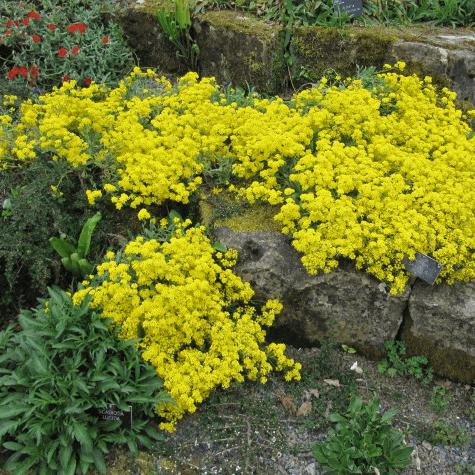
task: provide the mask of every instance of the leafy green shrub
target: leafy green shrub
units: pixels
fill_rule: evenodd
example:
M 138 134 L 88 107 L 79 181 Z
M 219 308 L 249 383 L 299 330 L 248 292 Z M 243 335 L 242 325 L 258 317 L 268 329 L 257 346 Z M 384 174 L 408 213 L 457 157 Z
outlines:
M 115 85 L 130 69 L 132 64 L 132 53 L 123 36 L 122 29 L 112 21 L 106 20 L 106 12 L 110 20 L 118 10 L 120 2 L 75 1 L 71 2 L 62 2 L 60 9 L 55 1 L 49 0 L 17 2 L 13 8 L 11 0 L 0 0 L 0 16 L 3 60 L 0 64 L 0 74 L 7 79 L 1 81 L 0 94 L 18 94 L 24 97 L 50 90 L 54 86 L 60 86 L 62 81 L 74 80 L 83 85 L 89 85 L 93 81 Z
M 61 266 L 60 259 L 47 240 L 52 236 L 66 235 L 69 242 L 75 244 L 85 222 L 90 215 L 89 207 L 83 187 L 95 179 L 92 168 L 75 169 L 65 161 L 60 159 L 52 160 L 45 154 L 30 164 L 20 165 L 11 158 L 9 167 L 0 171 L 0 328 L 5 328 L 9 321 L 13 321 L 22 308 L 29 308 L 36 305 L 36 297 L 47 297 L 47 286 L 56 285 L 66 288 L 71 284 L 71 275 Z M 89 261 L 93 264 L 97 263 L 98 256 L 103 254 L 114 238 L 108 234 L 114 232 L 118 212 L 110 205 L 104 204 L 100 209 L 103 217 L 98 226 L 91 244 Z
M 379 412 L 380 404 L 379 395 L 367 404 L 363 403 L 362 399 L 359 395 L 351 401 L 347 415 L 343 416 L 337 413 L 330 415 L 329 420 L 337 423 L 335 429 L 330 430 L 326 441 L 317 443 L 312 447 L 312 451 L 319 465 L 324 469 L 328 475 L 342 475 L 360 473 L 375 473 L 397 475 L 396 468 L 401 468 L 409 465 L 413 462 L 408 458 L 413 451 L 413 447 L 404 447 L 403 436 L 400 431 L 394 428 L 389 421 L 397 413 L 398 409 L 392 409 L 380 416 Z
M 405 342 L 401 341 L 390 340 L 385 343 L 384 349 L 388 356 L 388 359 L 384 359 L 378 366 L 378 370 L 381 374 L 387 371 L 390 376 L 410 374 L 419 379 L 423 378 L 421 383 L 427 384 L 432 380 L 433 374 L 432 368 L 425 369 L 420 365 L 427 365 L 428 361 L 426 357 L 422 356 L 416 356 L 409 358 L 403 359 L 399 356 L 406 354 L 406 346 Z
M 106 320 L 89 308 L 87 298 L 80 306 L 74 306 L 68 294 L 57 288 L 48 290 L 51 298 L 47 301 L 40 299 L 40 305 L 31 311 L 23 311 L 18 318 L 23 331 L 15 333 L 12 326 L 0 333 L 0 442 L 8 449 L 14 451 L 4 467 L 18 475 L 32 468 L 32 473 L 63 475 L 86 471 L 93 466 L 105 474 L 103 452 L 108 452 L 107 443 L 127 443 L 130 450 L 137 451 L 137 441 L 151 448 L 152 438 L 159 439 L 164 437 L 146 423 L 157 403 L 172 402 L 166 391 L 161 390 L 162 382 L 152 367 L 141 358 L 134 346 L 135 340 L 125 342 L 117 337 L 117 331 L 110 329 Z M 133 428 L 119 428 L 122 420 L 111 422 L 99 420 L 90 410 L 94 408 L 107 408 L 110 403 L 127 413 L 132 405 Z

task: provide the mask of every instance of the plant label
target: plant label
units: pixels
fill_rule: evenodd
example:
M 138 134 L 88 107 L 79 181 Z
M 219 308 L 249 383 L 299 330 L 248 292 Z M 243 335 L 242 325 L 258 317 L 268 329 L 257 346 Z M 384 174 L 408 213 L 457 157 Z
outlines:
M 100 420 L 105 421 L 109 421 L 113 422 L 118 420 L 122 421 L 119 428 L 125 428 L 132 429 L 132 406 L 129 406 L 129 412 L 123 411 L 113 404 L 109 404 L 107 408 L 92 408 L 93 414 Z
M 433 285 L 439 274 L 443 266 L 443 265 L 430 257 L 426 255 L 416 251 L 415 260 L 410 260 L 406 254 L 402 261 L 407 271 L 416 276 L 420 278 L 429 284 Z
M 334 0 L 334 7 L 335 11 L 340 12 L 346 11 L 346 13 L 350 16 L 358 17 L 364 14 L 363 5 L 362 0 Z

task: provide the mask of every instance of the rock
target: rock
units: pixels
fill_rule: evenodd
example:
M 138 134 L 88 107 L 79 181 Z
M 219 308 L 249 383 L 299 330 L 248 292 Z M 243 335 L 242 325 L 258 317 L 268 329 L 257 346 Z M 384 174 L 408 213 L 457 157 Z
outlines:
M 402 321 L 410 291 L 409 287 L 400 295 L 391 297 L 382 283 L 372 276 L 354 267 L 350 261 L 342 260 L 338 268 L 327 274 L 309 275 L 300 261 L 301 255 L 294 249 L 286 236 L 278 232 L 264 231 L 235 233 L 229 227 L 219 227 L 214 229 L 214 238 L 226 246 L 239 250 L 239 259 L 233 271 L 245 281 L 251 283 L 256 299 L 279 299 L 285 308 L 276 318 L 273 327 L 294 337 L 293 344 L 315 344 L 323 338 L 332 335 L 328 323 L 333 319 L 338 322 L 336 327 L 338 343 L 351 346 L 370 356 L 380 356 L 385 341 L 395 339 Z
M 446 377 L 464 383 L 472 383 L 475 378 L 475 283 L 457 282 L 451 285 L 444 284 L 431 286 L 422 281 L 417 280 L 412 290 L 409 300 L 408 314 L 405 319 L 400 338 L 408 344 L 408 355 L 423 355 L 427 357 L 430 365 L 439 376 Z
M 385 341 L 398 339 L 407 343 L 407 356 L 427 356 L 430 365 L 438 376 L 469 384 L 475 379 L 475 283 L 436 284 L 432 286 L 418 279 L 412 287 L 408 285 L 402 294 L 391 296 L 386 290 L 385 285 L 371 275 L 355 268 L 350 260 L 342 259 L 338 267 L 330 273 L 309 274 L 300 262 L 301 254 L 292 247 L 290 239 L 281 233 L 273 231 L 257 231 L 235 232 L 227 226 L 214 228 L 213 237 L 226 246 L 239 250 L 239 259 L 233 271 L 251 285 L 255 292 L 255 300 L 279 299 L 283 306 L 283 311 L 277 316 L 269 333 L 294 346 L 318 345 L 320 340 L 331 335 L 329 323 L 332 319 L 336 320 L 337 342 L 353 347 L 366 356 L 381 358 Z
M 455 49 L 455 50 L 422 43 L 400 42 L 391 45 L 386 61 L 391 65 L 397 61 L 403 61 L 407 63 L 416 62 L 419 66 L 426 74 L 432 76 L 445 77 L 450 81 L 449 88 L 457 93 L 457 98 L 462 101 L 468 101 L 475 104 L 475 53 L 465 50 Z M 457 42 L 457 35 L 450 35 L 453 41 Z M 467 38 L 463 34 L 462 38 Z

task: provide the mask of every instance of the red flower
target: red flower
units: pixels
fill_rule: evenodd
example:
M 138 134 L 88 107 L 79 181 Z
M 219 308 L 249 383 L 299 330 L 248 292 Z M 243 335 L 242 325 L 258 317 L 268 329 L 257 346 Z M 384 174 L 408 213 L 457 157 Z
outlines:
M 35 43 L 38 42 L 40 42 L 40 37 L 36 35 L 32 35 L 32 38 Z
M 108 37 L 107 36 L 103 38 L 102 43 L 104 44 L 108 43 Z
M 64 75 L 62 79 L 63 82 L 66 81 L 70 80 L 69 79 L 68 75 Z
M 5 35 L 9 35 L 13 32 L 10 30 L 6 31 L 4 33 Z
M 87 77 L 85 77 L 84 80 L 85 83 L 88 87 L 91 83 L 91 79 Z
M 76 23 L 78 24 L 74 24 L 68 27 L 68 31 L 71 33 L 73 33 L 77 30 L 83 32 L 86 30 L 86 26 L 82 23 Z
M 38 19 L 40 19 L 40 15 L 36 12 L 35 11 L 31 11 L 28 13 L 28 17 Z
M 27 26 L 29 22 L 29 18 L 27 17 L 25 17 L 22 22 L 22 25 L 26 26 L 26 24 Z
M 32 76 L 33 78 L 37 78 L 38 74 L 38 66 L 32 66 L 31 68 Z
M 34 86 L 35 84 L 36 83 L 32 81 L 28 84 L 30 84 L 30 86 Z
M 60 48 L 59 53 L 58 51 L 58 56 L 63 57 L 67 55 L 67 50 L 64 48 Z
M 14 23 L 10 20 L 8 20 L 6 24 L 7 27 L 11 27 L 13 24 Z
M 72 54 L 74 55 L 77 54 L 80 48 L 78 47 L 74 47 L 72 50 Z
M 55 27 L 53 23 L 50 23 L 48 26 L 48 27 L 52 32 L 55 28 Z
M 24 66 L 23 66 L 19 69 L 19 73 L 25 77 L 25 78 L 28 77 L 28 68 Z
M 14 24 L 17 26 L 19 26 L 19 22 L 18 21 L 14 21 Z
M 13 79 L 18 74 L 19 70 L 20 69 L 16 66 L 9 72 L 8 77 L 9 79 Z

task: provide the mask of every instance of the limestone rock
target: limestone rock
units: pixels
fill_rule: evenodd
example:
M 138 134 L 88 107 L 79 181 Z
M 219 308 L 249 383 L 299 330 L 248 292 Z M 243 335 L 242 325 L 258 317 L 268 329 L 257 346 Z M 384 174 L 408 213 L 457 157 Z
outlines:
M 399 42 L 392 45 L 386 59 L 389 64 L 397 62 L 395 61 L 416 62 L 425 71 L 427 75 L 446 77 L 450 83 L 450 89 L 457 92 L 457 99 L 475 103 L 475 53 L 466 50 L 450 49 L 422 43 Z
M 418 279 L 412 290 L 409 300 L 408 314 L 400 338 L 407 343 L 409 355 L 424 355 L 428 357 L 429 364 L 439 376 L 443 376 L 466 383 L 472 383 L 475 378 L 475 283 L 458 282 L 451 285 L 444 284 L 432 286 Z
M 385 341 L 395 339 L 401 324 L 409 295 L 409 287 L 402 295 L 390 296 L 383 284 L 372 276 L 356 268 L 348 261 L 342 261 L 339 267 L 330 273 L 309 274 L 300 262 L 301 254 L 294 249 L 286 236 L 278 232 L 264 231 L 235 233 L 227 227 L 219 227 L 214 230 L 215 239 L 229 247 L 239 250 L 239 259 L 233 271 L 245 281 L 250 282 L 255 292 L 255 299 L 279 299 L 285 308 L 276 318 L 273 327 L 280 329 L 301 339 L 302 343 L 317 343 L 320 339 L 330 336 L 329 323 L 332 319 L 337 320 L 337 341 L 356 348 L 369 356 L 380 356 Z

